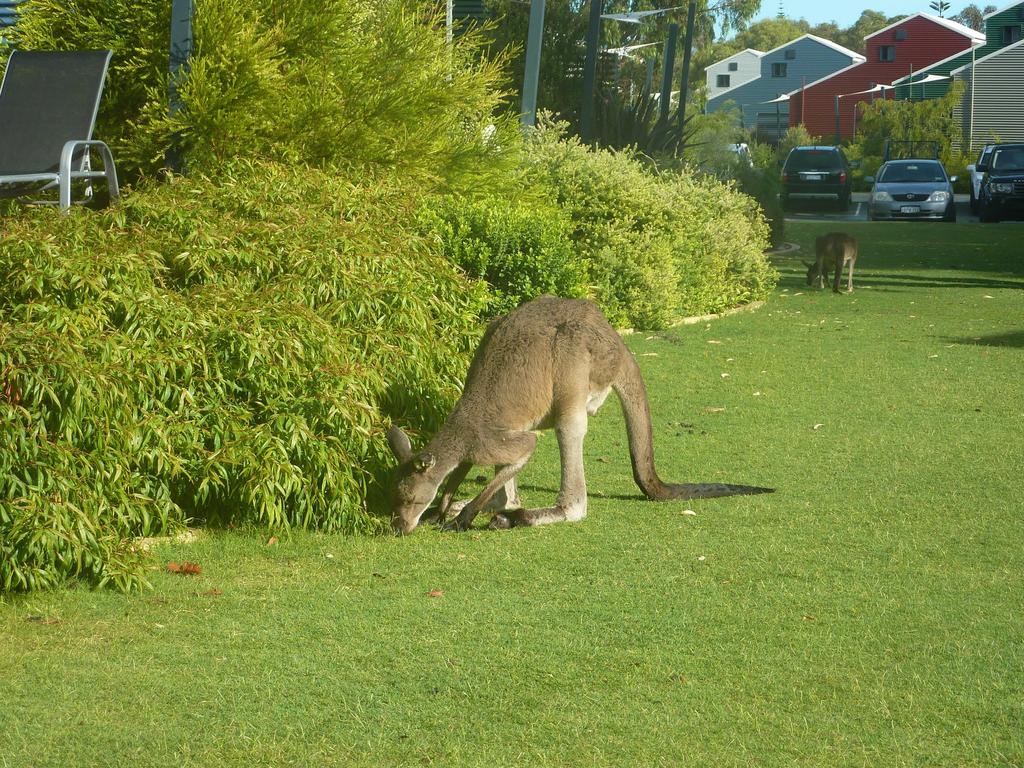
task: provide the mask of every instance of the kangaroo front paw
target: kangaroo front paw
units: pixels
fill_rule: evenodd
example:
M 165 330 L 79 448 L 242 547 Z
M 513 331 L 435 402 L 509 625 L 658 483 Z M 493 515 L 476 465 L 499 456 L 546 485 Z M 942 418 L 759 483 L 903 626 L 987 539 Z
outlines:
M 451 532 L 463 532 L 469 529 L 469 524 L 457 516 L 456 518 L 448 520 L 442 524 L 441 529 L 442 531 Z

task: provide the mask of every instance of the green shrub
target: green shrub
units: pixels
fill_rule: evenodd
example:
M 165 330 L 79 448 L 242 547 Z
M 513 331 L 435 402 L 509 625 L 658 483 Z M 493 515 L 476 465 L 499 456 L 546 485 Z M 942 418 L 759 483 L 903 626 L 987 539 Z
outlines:
M 863 105 L 857 127 L 857 135 L 848 152 L 861 161 L 858 176 L 861 181 L 866 175 L 875 175 L 884 158 L 885 143 L 893 142 L 894 157 L 899 157 L 901 152 L 907 150 L 919 154 L 923 152 L 930 157 L 933 149 L 937 148 L 939 157 L 949 174 L 958 176 L 957 191 L 966 192 L 969 186 L 965 178 L 965 167 L 970 161 L 958 148 L 962 134 L 962 127 L 955 115 L 955 109 L 963 95 L 963 84 L 956 81 L 942 97 L 917 101 L 879 99 L 872 103 Z
M 431 201 L 420 213 L 419 220 L 424 232 L 436 238 L 443 253 L 472 277 L 485 280 L 491 287 L 488 315 L 498 315 L 510 311 L 524 301 L 545 294 L 569 297 L 586 296 L 586 265 L 576 258 L 568 221 L 556 208 L 494 196 L 474 200 L 453 196 Z
M 184 106 L 172 117 L 168 111 L 168 54 L 169 0 L 25 0 L 20 23 L 9 31 L 15 46 L 30 49 L 111 48 L 114 52 L 96 135 L 110 143 L 119 166 L 129 178 L 157 172 L 174 137 L 180 140 L 189 169 L 204 171 L 233 156 L 312 164 L 337 170 L 348 176 L 395 172 L 426 187 L 482 188 L 501 181 L 514 157 L 517 123 L 513 115 L 500 116 L 503 60 L 481 57 L 482 44 L 476 32 L 459 36 L 454 46 L 445 44 L 444 31 L 427 15 L 420 0 L 292 0 L 282 4 L 253 0 L 197 0 L 194 19 L 194 52 L 188 72 L 177 88 Z
M 579 256 L 587 262 L 593 292 L 613 323 L 644 328 L 665 327 L 680 314 L 715 312 L 742 302 L 765 298 L 777 278 L 764 255 L 769 231 L 756 202 L 730 185 L 688 170 L 659 173 L 634 153 L 592 150 L 562 136 L 560 127 L 542 125 L 532 136 L 528 154 L 532 177 L 571 218 Z
M 186 520 L 246 521 L 274 527 L 293 525 L 345 531 L 377 531 L 382 521 L 372 515 L 390 459 L 381 427 L 389 416 L 422 429 L 436 428 L 453 402 L 476 339 L 486 293 L 404 225 L 419 198 L 398 187 L 357 188 L 321 172 L 237 163 L 209 178 L 198 176 L 138 190 L 113 210 L 62 215 L 39 209 L 7 221 L 0 242 L 0 512 L 0 590 L 46 587 L 69 575 L 130 589 L 142 580 L 140 555 L 132 550 L 129 537 L 168 532 Z

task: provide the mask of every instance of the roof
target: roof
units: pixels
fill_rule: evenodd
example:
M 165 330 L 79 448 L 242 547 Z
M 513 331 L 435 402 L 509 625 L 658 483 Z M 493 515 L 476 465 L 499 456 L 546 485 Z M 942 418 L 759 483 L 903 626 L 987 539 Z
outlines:
M 865 62 L 862 56 L 861 60 L 852 63 L 846 67 L 835 71 L 820 78 L 810 83 L 808 83 L 787 93 L 791 96 L 793 95 L 834 77 L 853 68 L 863 65 Z
M 984 34 L 964 25 L 954 21 L 923 12 L 919 12 L 903 18 L 877 31 L 865 36 L 865 41 L 916 18 L 921 17 L 934 23 L 938 24 L 966 37 L 983 41 L 987 38 Z
M 866 60 L 864 56 L 828 40 L 809 33 L 808 33 L 776 47 L 761 55 L 766 56 L 777 51 L 791 46 L 804 39 L 808 39 L 833 49 L 842 54 L 862 62 Z
M 976 59 L 972 64 L 967 64 L 952 71 L 950 74 L 954 75 L 982 63 L 1001 55 L 1011 50 L 1021 47 L 1024 42 L 1024 38 L 1012 44 L 999 49 L 979 59 Z
M 960 51 L 944 59 L 928 65 L 912 73 L 899 78 L 891 83 L 895 85 L 914 77 L 925 74 L 933 68 L 963 56 L 971 52 L 971 50 L 981 47 L 985 44 L 980 41 L 972 41 L 969 48 Z
M 722 59 L 716 61 L 706 67 L 705 70 L 731 60 L 743 54 L 751 53 L 757 57 L 760 57 L 764 55 L 761 51 L 751 48 L 747 48 Z
M 1009 4 L 990 13 L 984 15 L 982 19 L 986 20 L 989 18 L 1002 13 L 1010 9 L 1019 5 L 1024 4 L 1024 0 L 1016 0 L 1018 1 Z

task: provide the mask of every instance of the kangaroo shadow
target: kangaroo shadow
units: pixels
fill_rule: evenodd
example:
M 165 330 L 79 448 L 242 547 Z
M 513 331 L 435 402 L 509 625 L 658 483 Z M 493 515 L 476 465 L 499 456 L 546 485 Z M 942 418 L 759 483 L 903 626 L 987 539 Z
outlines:
M 1001 347 L 1024 348 L 1024 330 L 1019 331 L 1013 331 L 1001 334 L 995 334 L 986 336 L 969 338 L 965 337 L 961 338 L 950 338 L 946 340 L 952 343 L 965 345 L 984 346 Z
M 1024 289 L 1024 279 L 1010 279 L 934 276 L 923 274 L 903 274 L 883 272 L 866 272 L 856 276 L 855 283 L 859 285 L 877 287 L 890 286 L 911 287 L 944 288 Z

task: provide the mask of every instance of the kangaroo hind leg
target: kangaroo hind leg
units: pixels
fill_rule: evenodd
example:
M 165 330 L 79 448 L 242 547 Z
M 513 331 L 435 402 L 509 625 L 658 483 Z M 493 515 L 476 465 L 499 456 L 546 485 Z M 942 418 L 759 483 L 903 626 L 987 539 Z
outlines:
M 534 526 L 566 521 L 577 521 L 583 519 L 587 512 L 586 486 L 583 462 L 583 443 L 587 429 L 587 408 L 581 408 L 559 419 L 556 429 L 561 462 L 561 486 L 555 505 L 551 507 L 530 509 L 517 509 L 495 514 L 490 525 L 492 529 L 504 529 L 519 526 Z

